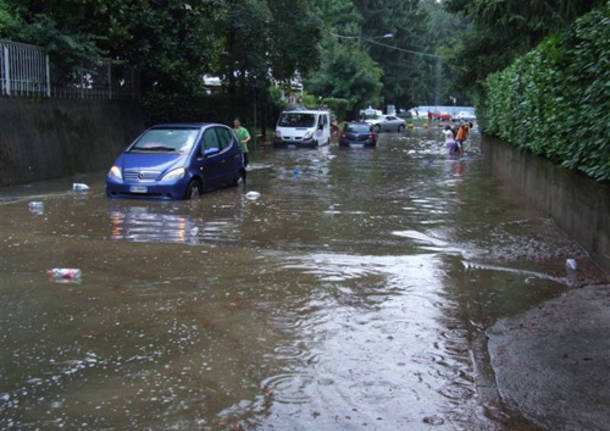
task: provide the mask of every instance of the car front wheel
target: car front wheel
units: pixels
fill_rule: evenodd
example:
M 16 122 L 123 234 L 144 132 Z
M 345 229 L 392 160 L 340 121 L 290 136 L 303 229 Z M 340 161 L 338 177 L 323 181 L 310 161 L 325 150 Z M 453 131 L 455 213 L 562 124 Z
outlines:
M 245 183 L 246 181 L 246 173 L 245 169 L 241 169 L 237 177 L 232 184 L 234 187 L 238 187 L 240 184 L 241 183 Z
M 376 133 L 382 132 L 381 131 L 381 125 L 375 125 L 374 128 L 373 128 Z
M 202 186 L 200 182 L 196 179 L 193 179 L 188 185 L 185 192 L 185 199 L 188 200 L 199 198 L 202 194 Z

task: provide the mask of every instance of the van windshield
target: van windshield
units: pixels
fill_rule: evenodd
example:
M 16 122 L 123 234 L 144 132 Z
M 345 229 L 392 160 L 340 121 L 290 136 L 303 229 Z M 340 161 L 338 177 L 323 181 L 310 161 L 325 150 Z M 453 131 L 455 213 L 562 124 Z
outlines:
M 155 129 L 149 130 L 143 134 L 137 142 L 131 149 L 131 151 L 152 152 L 173 152 L 184 153 L 189 151 L 193 146 L 198 135 L 199 129 L 193 128 L 168 128 L 166 129 Z
M 310 128 L 315 126 L 316 117 L 315 114 L 305 113 L 297 113 L 294 112 L 290 113 L 282 113 L 279 122 L 279 126 L 284 127 L 303 127 Z

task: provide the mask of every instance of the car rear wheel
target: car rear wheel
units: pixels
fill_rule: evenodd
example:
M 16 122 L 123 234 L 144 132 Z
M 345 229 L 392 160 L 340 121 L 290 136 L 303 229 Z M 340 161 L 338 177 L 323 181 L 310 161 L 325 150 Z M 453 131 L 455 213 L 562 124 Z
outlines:
M 185 192 L 185 199 L 188 200 L 199 198 L 202 194 L 203 189 L 202 185 L 199 180 L 195 179 L 193 179 L 188 185 Z
M 405 126 L 404 125 L 400 125 L 398 128 L 398 132 L 400 133 L 404 132 L 405 128 Z

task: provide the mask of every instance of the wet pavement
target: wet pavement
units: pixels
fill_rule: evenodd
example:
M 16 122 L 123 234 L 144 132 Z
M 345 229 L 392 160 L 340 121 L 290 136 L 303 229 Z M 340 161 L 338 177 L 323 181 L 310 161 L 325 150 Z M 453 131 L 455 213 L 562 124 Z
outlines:
M 464 162 L 446 158 L 438 130 L 417 130 L 400 136 L 382 136 L 377 149 L 257 150 L 245 187 L 217 191 L 191 202 L 107 201 L 103 189 L 104 173 L 78 178 L 93 187 L 88 193 L 67 192 L 72 179 L 0 190 L 0 361 L 0 429 L 44 429 L 411 430 L 536 430 L 500 404 L 489 362 L 484 331 L 500 318 L 513 315 L 567 291 L 565 258 L 577 258 L 585 281 L 595 281 L 601 276 L 582 251 L 547 218 L 532 210 L 484 167 L 475 150 Z M 80 283 L 58 284 L 47 279 L 46 270 L 55 267 L 77 267 L 84 273 Z M 43 201 L 43 209 L 27 209 L 30 200 Z M 256 200 L 247 197 L 249 190 L 261 193 Z

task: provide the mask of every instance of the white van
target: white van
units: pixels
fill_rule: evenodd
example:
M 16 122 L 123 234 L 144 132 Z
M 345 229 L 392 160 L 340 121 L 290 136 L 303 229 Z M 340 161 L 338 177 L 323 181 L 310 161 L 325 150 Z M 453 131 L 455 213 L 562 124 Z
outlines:
M 283 111 L 280 115 L 276 128 L 274 136 L 274 145 L 279 146 L 289 146 L 300 147 L 302 146 L 315 147 L 329 144 L 331 135 L 330 124 L 331 117 L 329 111 L 305 110 L 293 110 L 291 111 Z

